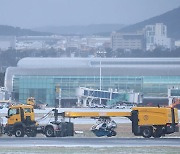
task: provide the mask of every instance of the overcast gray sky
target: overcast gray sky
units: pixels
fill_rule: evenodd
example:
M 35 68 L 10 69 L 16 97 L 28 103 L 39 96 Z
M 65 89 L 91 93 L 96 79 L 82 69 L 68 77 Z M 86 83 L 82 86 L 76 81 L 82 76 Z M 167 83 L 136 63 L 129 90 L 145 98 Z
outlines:
M 24 28 L 32 28 L 44 26 L 81 25 L 98 24 L 109 23 L 128 24 L 132 24 L 146 19 L 163 13 L 180 6 L 180 0 L 0 0 L 0 24 L 5 25 L 18 26 Z

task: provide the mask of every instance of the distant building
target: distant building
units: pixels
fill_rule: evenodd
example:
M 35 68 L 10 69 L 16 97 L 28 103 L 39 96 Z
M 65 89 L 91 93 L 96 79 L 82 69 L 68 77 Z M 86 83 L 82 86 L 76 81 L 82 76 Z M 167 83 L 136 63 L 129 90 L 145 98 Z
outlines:
M 16 48 L 17 50 L 36 49 L 36 50 L 41 49 L 50 49 L 51 47 L 55 48 L 59 48 L 58 47 L 57 41 L 59 43 L 58 41 L 62 41 L 64 39 L 60 36 L 20 36 L 16 38 L 17 42 L 16 40 Z
M 8 50 L 9 48 L 13 48 L 14 49 L 15 48 L 15 44 L 16 40 L 15 36 L 0 36 L 0 50 Z
M 66 39 L 66 48 L 72 48 L 79 49 L 80 47 L 81 38 L 78 36 L 67 36 Z
M 119 33 L 113 32 L 111 36 L 111 37 L 112 48 L 114 51 L 118 49 L 129 50 L 138 50 L 136 49 L 143 50 L 144 48 L 144 36 L 142 32 L 132 33 Z
M 167 26 L 162 23 L 157 23 L 154 25 L 146 25 L 145 28 L 146 44 L 146 50 L 153 50 L 157 47 L 159 46 L 164 48 L 166 49 L 170 49 L 170 51 L 173 47 L 172 39 L 167 37 Z
M 178 41 L 175 41 L 175 47 L 179 48 L 180 46 L 180 40 L 176 40 Z
M 104 46 L 105 47 L 110 47 L 111 40 L 110 37 L 99 37 L 93 36 L 89 37 L 75 36 L 19 36 L 21 37 L 17 37 L 16 48 L 17 50 L 36 49 L 50 49 L 50 48 L 66 50 L 68 48 L 78 49 L 83 50 L 88 50 L 92 48 L 96 48 Z
M 99 47 L 104 46 L 105 43 L 106 45 L 111 42 L 111 38 L 109 37 L 88 37 L 87 40 L 87 46 L 97 48 L 95 47 Z
M 0 101 L 8 100 L 10 96 L 9 97 L 8 92 L 7 89 L 6 91 L 4 87 L 0 87 Z

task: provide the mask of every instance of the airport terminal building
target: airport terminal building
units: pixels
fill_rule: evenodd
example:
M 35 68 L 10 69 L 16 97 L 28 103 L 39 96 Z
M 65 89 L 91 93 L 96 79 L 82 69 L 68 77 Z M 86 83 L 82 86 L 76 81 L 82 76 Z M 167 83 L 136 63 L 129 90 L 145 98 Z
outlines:
M 17 67 L 11 67 L 7 68 L 5 76 L 5 87 L 12 95 L 12 99 L 18 102 L 25 103 L 28 97 L 35 97 L 37 101 L 48 104 L 50 106 L 54 106 L 57 100 L 61 99 L 62 107 L 69 107 L 73 105 L 77 102 L 76 89 L 79 87 L 84 87 L 88 88 L 97 89 L 107 90 L 111 89 L 115 91 L 127 91 L 131 90 L 142 93 L 144 97 L 167 97 L 168 88 L 175 87 L 180 87 L 180 58 L 23 58 L 18 62 Z

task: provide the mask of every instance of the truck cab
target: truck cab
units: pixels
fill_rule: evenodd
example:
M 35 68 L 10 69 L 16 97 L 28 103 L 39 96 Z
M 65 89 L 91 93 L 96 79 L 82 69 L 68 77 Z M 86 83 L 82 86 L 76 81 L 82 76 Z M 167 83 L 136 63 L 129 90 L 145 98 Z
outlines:
M 36 129 L 35 124 L 35 116 L 33 106 L 29 105 L 14 105 L 16 106 L 11 106 L 8 111 L 8 115 L 6 116 L 7 120 L 7 123 L 5 129 L 5 134 L 6 132 L 9 136 L 14 135 L 17 137 L 22 137 L 26 134 L 28 136 L 34 136 L 36 131 L 34 130 Z

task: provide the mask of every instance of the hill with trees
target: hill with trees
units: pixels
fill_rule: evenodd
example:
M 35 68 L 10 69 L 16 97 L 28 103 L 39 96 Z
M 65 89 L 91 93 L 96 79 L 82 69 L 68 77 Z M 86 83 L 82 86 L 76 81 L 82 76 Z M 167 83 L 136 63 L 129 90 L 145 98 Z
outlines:
M 166 25 L 167 25 L 168 35 L 168 37 L 176 39 L 180 39 L 180 7 L 179 7 L 175 9 L 174 9 L 163 14 L 146 20 L 132 25 L 130 25 L 119 30 L 119 32 L 133 32 L 141 30 L 146 26 L 144 25 L 149 25 L 157 23 L 162 23 Z
M 112 31 L 116 31 L 122 28 L 123 27 L 125 26 L 121 24 L 91 24 L 93 25 L 88 25 L 82 26 L 78 25 L 74 26 L 56 26 L 42 27 L 33 29 L 33 30 L 40 31 L 48 32 L 62 35 L 88 35 L 97 34 L 102 35 L 106 35 L 110 36 L 109 35 Z
M 45 32 L 41 32 L 33 31 L 29 29 L 21 29 L 20 27 L 16 27 L 4 25 L 0 25 L 0 36 L 45 36 L 50 35 L 53 33 Z

